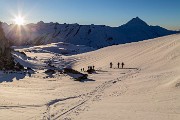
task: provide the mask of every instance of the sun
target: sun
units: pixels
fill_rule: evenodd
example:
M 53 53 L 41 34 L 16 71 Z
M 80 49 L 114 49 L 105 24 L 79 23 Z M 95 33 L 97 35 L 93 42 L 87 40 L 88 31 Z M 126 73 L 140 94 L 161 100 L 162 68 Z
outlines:
M 24 25 L 24 18 L 20 16 L 16 17 L 15 16 L 14 22 L 15 20 L 15 24 L 20 25 L 18 26 L 23 25 Z

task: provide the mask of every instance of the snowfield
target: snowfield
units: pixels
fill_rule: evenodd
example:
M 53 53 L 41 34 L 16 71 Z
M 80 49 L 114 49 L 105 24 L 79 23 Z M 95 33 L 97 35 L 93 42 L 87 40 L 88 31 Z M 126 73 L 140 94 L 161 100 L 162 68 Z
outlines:
M 91 52 L 76 51 L 77 56 L 71 51 L 65 51 L 69 54 L 64 55 L 58 51 L 57 45 L 52 44 L 25 48 L 15 48 L 13 54 L 16 60 L 26 67 L 30 67 L 34 70 L 34 74 L 16 73 L 7 73 L 0 72 L 0 119 L 12 120 L 17 119 L 26 119 L 69 120 L 180 120 L 180 47 L 180 34 L 176 34 L 149 40 L 121 45 L 117 45 L 108 47 L 94 51 L 90 48 L 86 48 Z M 83 67 L 86 71 L 88 66 L 95 66 L 96 72 L 88 75 L 88 79 L 80 82 L 75 80 L 70 76 L 61 73 L 60 70 L 65 67 L 71 67 L 80 72 Z M 125 62 L 125 69 L 117 69 L 117 62 Z M 52 75 L 44 73 L 48 69 L 55 69 L 56 73 Z M 109 68 L 109 63 L 113 62 L 113 68 Z M 46 64 L 51 62 L 51 66 Z M 85 71 L 81 73 L 87 74 Z M 21 77 L 14 77 L 18 75 Z M 26 55 L 22 54 L 23 51 Z

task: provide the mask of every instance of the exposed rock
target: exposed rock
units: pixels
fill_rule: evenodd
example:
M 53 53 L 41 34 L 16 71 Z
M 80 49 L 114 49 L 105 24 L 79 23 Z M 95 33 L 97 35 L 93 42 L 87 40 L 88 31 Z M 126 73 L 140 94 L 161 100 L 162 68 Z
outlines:
M 8 40 L 5 36 L 5 34 L 2 27 L 2 22 L 0 22 L 0 70 L 5 69 L 7 70 L 14 69 L 15 62 L 14 62 L 12 57 L 11 52 L 10 46 Z
M 84 74 L 80 72 L 70 68 L 64 68 L 64 73 L 70 76 L 76 80 L 74 81 L 80 81 L 80 82 L 86 79 L 87 79 L 88 75 L 86 74 Z
M 2 22 L 0 22 L 0 55 L 6 54 L 7 51 L 5 50 L 9 49 L 9 45 L 8 41 L 5 36 L 5 34 L 2 27 Z
M 55 70 L 49 69 L 44 72 L 47 74 L 54 74 L 55 72 Z

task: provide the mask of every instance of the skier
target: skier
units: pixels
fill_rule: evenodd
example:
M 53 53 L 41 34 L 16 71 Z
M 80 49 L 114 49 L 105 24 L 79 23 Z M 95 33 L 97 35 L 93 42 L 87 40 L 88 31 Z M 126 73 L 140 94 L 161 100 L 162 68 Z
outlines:
M 123 61 L 121 64 L 122 66 L 122 70 L 124 65 L 125 65 Z
M 113 65 L 111 61 L 110 63 L 110 68 L 112 68 L 112 64 Z
M 95 70 L 95 66 L 93 66 L 93 70 Z
M 119 61 L 117 65 L 118 65 L 118 69 L 120 65 Z

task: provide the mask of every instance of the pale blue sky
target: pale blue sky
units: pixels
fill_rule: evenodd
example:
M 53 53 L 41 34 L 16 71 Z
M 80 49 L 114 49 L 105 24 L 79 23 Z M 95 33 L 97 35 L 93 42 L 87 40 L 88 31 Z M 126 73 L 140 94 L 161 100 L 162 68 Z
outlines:
M 18 12 L 22 14 L 26 19 L 26 23 L 35 23 L 39 21 L 50 22 L 68 23 L 91 24 L 102 24 L 112 26 L 119 26 L 125 23 L 131 19 L 138 16 L 139 17 L 146 22 L 151 25 L 159 25 L 166 28 L 171 29 L 180 29 L 180 0 L 0 0 L 0 20 L 4 22 L 11 23 L 14 16 L 18 14 Z

